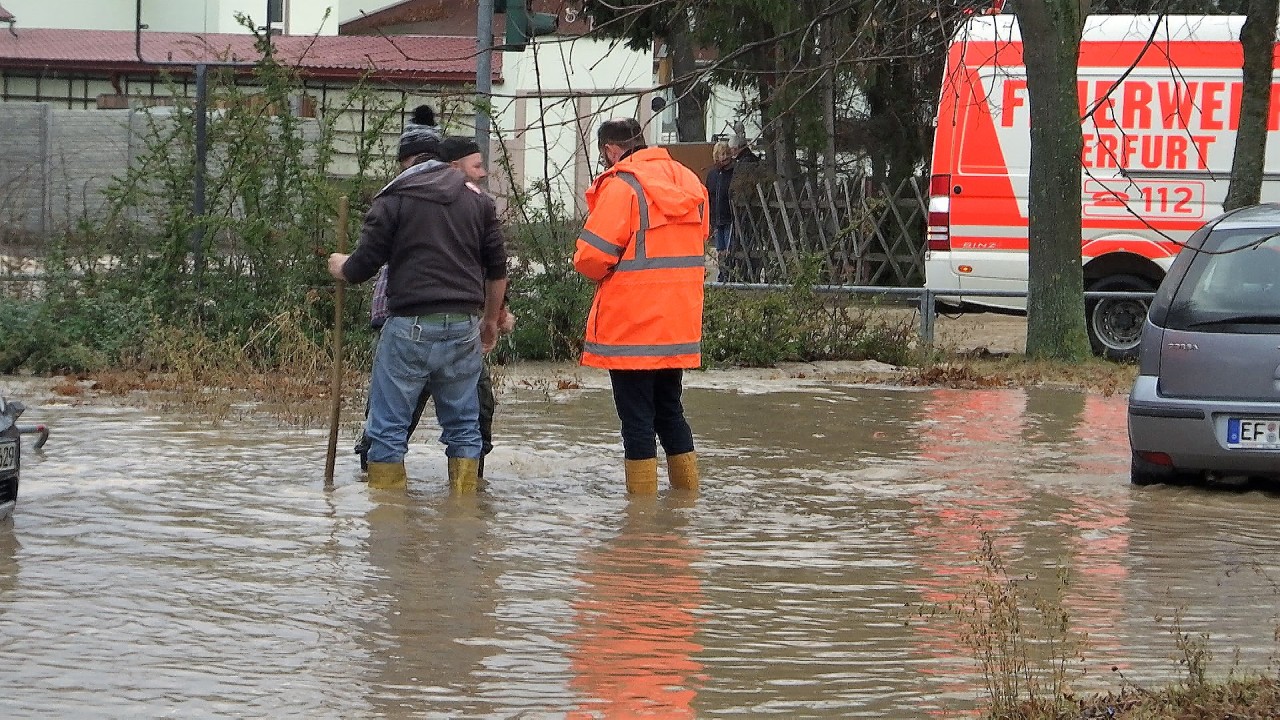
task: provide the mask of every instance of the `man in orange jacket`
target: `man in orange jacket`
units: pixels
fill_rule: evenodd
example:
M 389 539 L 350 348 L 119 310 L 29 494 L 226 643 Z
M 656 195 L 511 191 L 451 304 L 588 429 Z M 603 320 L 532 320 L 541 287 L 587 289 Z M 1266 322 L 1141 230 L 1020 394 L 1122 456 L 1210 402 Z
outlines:
M 624 445 L 626 485 L 629 494 L 657 493 L 656 435 L 667 457 L 670 485 L 677 490 L 697 491 L 698 471 L 692 433 L 681 405 L 683 368 L 699 368 L 705 267 L 704 250 L 709 231 L 707 193 L 698 175 L 672 159 L 666 149 L 646 147 L 639 122 L 630 118 L 608 120 L 599 128 L 598 144 L 607 168 L 586 193 L 589 215 L 576 244 L 575 269 L 598 284 L 588 319 L 582 365 L 608 369 Z

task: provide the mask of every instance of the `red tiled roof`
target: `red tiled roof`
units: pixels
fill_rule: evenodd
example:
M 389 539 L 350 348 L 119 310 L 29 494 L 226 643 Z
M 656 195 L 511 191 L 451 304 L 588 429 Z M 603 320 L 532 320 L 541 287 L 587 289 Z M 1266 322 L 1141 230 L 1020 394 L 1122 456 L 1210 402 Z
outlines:
M 81 71 L 113 71 L 146 72 L 156 64 L 232 61 L 251 62 L 260 57 L 251 35 L 237 34 L 142 32 L 141 62 L 135 48 L 135 33 L 127 31 L 20 29 L 15 36 L 7 32 L 0 33 L 0 68 Z M 449 36 L 277 36 L 273 38 L 273 51 L 278 61 L 298 67 L 307 77 L 322 79 L 355 79 L 368 71 L 374 79 L 449 82 L 474 82 L 476 69 L 476 38 Z M 500 80 L 501 53 L 492 54 L 494 80 Z
M 0 6 L 0 22 L 12 22 L 16 19 L 11 13 L 3 8 L 3 6 Z

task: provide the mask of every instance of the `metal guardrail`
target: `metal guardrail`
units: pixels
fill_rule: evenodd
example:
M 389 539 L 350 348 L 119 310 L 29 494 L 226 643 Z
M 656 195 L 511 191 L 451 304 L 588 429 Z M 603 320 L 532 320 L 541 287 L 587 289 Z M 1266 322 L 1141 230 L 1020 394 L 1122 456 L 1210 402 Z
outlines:
M 937 298 L 970 297 L 1026 297 L 1029 293 L 1024 290 L 952 290 L 938 291 L 926 288 L 823 285 L 816 285 L 811 288 L 814 292 L 833 294 L 850 294 L 875 296 L 916 298 L 921 319 L 919 334 L 922 343 L 927 346 L 933 345 Z M 1135 298 L 1149 300 L 1156 296 L 1154 291 L 1084 291 L 1085 299 L 1115 298 L 1120 299 Z M 794 287 L 789 285 L 757 283 L 708 283 L 712 287 L 739 290 L 785 291 Z
M 815 292 L 830 294 L 848 294 L 887 297 L 916 298 L 921 319 L 919 336 L 923 344 L 931 346 L 934 341 L 935 309 L 937 298 L 972 297 L 1026 297 L 1029 292 L 1020 290 L 967 290 L 959 289 L 940 291 L 925 288 L 878 286 L 814 285 L 810 289 Z M 786 291 L 795 287 L 788 284 L 725 282 L 708 282 L 706 286 L 735 290 L 772 291 Z M 1082 294 L 1087 299 L 1113 298 L 1118 299 L 1135 298 L 1149 300 L 1157 294 L 1152 291 L 1086 291 Z M 37 281 L 44 278 L 38 275 L 0 275 L 0 281 Z

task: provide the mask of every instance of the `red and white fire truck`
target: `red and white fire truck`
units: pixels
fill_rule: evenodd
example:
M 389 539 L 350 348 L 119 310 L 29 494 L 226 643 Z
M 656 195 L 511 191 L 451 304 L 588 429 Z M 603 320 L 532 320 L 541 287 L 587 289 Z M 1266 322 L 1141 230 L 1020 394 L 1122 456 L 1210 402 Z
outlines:
M 1163 277 L 1184 239 L 1223 209 L 1234 152 L 1242 79 L 1241 16 L 1122 16 L 1089 16 L 1080 47 L 1078 87 L 1084 145 L 1081 158 L 1082 252 L 1085 285 L 1088 290 L 1153 290 Z M 945 296 L 947 290 L 1026 290 L 1028 273 L 1028 189 L 1030 112 L 1022 39 L 1013 14 L 996 14 L 971 17 L 953 40 L 942 85 L 933 147 L 925 283 L 946 301 L 1015 310 L 1025 309 L 1025 298 Z M 1138 299 L 1106 298 L 1087 302 L 1088 329 L 1095 351 L 1115 358 L 1135 354 L 1147 303 Z M 1280 201 L 1280 85 L 1273 80 L 1262 200 Z

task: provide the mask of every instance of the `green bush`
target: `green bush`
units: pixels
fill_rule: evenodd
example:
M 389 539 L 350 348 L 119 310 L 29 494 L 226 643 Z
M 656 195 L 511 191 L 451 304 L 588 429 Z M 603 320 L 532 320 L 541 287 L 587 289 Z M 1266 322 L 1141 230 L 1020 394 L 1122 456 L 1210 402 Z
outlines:
M 35 372 L 82 372 L 120 365 L 133 353 L 146 331 L 149 317 L 146 307 L 110 291 L 95 295 L 70 295 L 47 301 L 6 301 L 0 311 L 0 372 L 12 372 L 24 367 Z
M 518 320 L 515 330 L 500 346 L 500 359 L 551 360 L 575 359 L 581 352 L 585 323 L 595 286 L 576 274 L 571 276 L 543 274 L 524 278 L 512 286 L 508 304 Z
M 245 84 L 227 69 L 210 74 L 208 123 L 205 215 L 191 214 L 196 115 L 190 98 L 174 86 L 175 108 L 148 114 L 136 161 L 108 187 L 106 213 L 50 241 L 42 258 L 44 302 L 5 303 L 0 312 L 0 372 L 22 367 L 39 372 L 93 370 L 104 366 L 151 365 L 140 347 L 148 336 L 180 338 L 193 353 L 213 338 L 236 351 L 250 368 L 269 369 L 297 366 L 300 357 L 331 345 L 334 287 L 323 260 L 332 247 L 339 195 L 355 197 L 348 225 L 349 238 L 356 236 L 368 188 L 383 183 L 395 162 L 381 148 L 382 135 L 398 126 L 400 106 L 388 106 L 362 86 L 343 96 L 345 103 L 366 108 L 367 130 L 358 140 L 356 177 L 339 181 L 329 176 L 337 123 L 345 107 L 332 108 L 315 121 L 280 111 L 307 91 L 294 69 L 266 57 L 252 69 L 253 83 Z M 348 331 L 367 339 L 367 289 L 352 289 L 344 311 Z
M 855 304 L 848 296 L 821 295 L 801 285 L 785 291 L 739 291 L 711 287 L 707 289 L 703 328 L 703 358 L 706 365 L 770 366 L 780 362 L 871 359 L 897 365 L 909 364 L 913 358 L 914 323 L 907 320 L 892 322 L 881 317 L 873 306 Z
M 775 292 L 742 292 L 712 288 L 706 291 L 703 320 L 703 359 L 705 365 L 732 364 L 755 367 L 770 366 L 780 362 L 800 359 L 803 353 L 803 327 L 797 322 L 800 315 L 787 294 Z
M 914 357 L 915 324 L 907 317 L 898 322 L 886 320 L 874 305 L 857 304 L 848 296 L 824 295 L 814 292 L 811 285 L 799 283 L 784 291 L 742 291 L 711 287 L 705 293 L 702 352 L 704 365 L 770 366 L 789 361 L 850 360 L 872 359 L 896 365 L 910 364 Z M 546 256 L 554 268 L 539 272 L 513 271 L 509 305 L 518 318 L 516 332 L 500 346 L 500 359 L 563 360 L 578 358 L 595 285 L 573 272 L 567 258 L 571 256 L 571 245 L 563 245 L 558 255 Z
M 40 303 L 33 301 L 6 299 L 0 305 L 0 374 L 12 373 L 24 366 L 30 356 L 49 342 L 45 330 L 39 322 Z
M 585 324 L 594 292 L 594 284 L 573 270 L 572 259 L 580 222 L 561 216 L 555 208 L 549 213 L 523 213 L 520 221 L 508 224 L 506 231 L 508 253 L 511 258 L 508 299 L 510 309 L 517 317 L 516 330 L 499 347 L 499 359 L 550 360 L 570 360 L 580 355 Z

